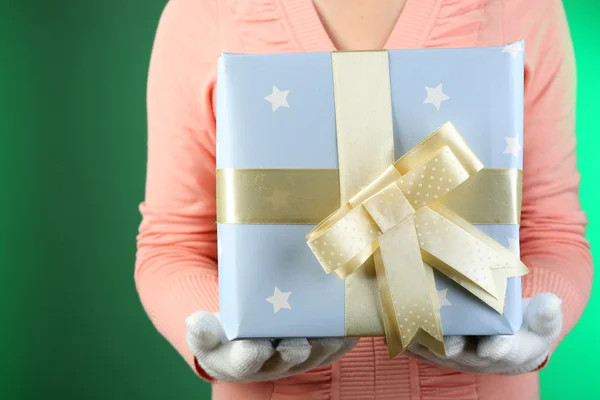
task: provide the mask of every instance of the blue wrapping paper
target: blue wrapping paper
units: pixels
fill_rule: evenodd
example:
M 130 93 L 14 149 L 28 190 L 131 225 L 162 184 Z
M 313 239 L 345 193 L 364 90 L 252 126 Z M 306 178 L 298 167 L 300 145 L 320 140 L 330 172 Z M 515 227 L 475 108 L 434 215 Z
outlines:
M 338 169 L 331 52 L 266 55 L 223 54 L 219 62 L 217 93 L 217 168 L 297 168 Z M 446 121 L 451 121 L 487 168 L 522 168 L 523 110 L 523 43 L 518 42 L 512 45 L 486 48 L 397 50 L 389 51 L 390 76 L 392 99 L 395 157 L 400 157 Z M 344 282 L 334 275 L 326 275 L 306 244 L 304 237 L 314 225 L 226 224 L 218 223 L 218 245 L 220 316 L 228 339 L 344 336 L 345 328 Z M 507 287 L 505 311 L 500 315 L 436 271 L 436 281 L 444 335 L 481 335 L 512 334 L 521 327 L 521 278 L 510 278 Z M 519 225 L 475 225 L 482 231 L 518 255 Z

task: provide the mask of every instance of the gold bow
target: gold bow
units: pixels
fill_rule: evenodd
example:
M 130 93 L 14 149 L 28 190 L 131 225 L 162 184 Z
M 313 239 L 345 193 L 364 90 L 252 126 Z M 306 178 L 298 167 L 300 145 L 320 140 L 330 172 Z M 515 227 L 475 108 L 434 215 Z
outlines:
M 525 275 L 529 270 L 516 256 L 443 205 L 442 197 L 470 179 L 484 166 L 449 121 L 425 139 L 354 196 L 344 205 L 316 226 L 306 237 L 310 248 L 327 273 L 334 272 L 343 279 L 354 273 L 370 258 L 374 259 L 384 329 L 391 358 L 395 357 L 414 342 L 419 342 L 439 354 L 445 354 L 440 316 L 432 267 L 443 273 L 499 313 L 503 312 L 507 278 Z

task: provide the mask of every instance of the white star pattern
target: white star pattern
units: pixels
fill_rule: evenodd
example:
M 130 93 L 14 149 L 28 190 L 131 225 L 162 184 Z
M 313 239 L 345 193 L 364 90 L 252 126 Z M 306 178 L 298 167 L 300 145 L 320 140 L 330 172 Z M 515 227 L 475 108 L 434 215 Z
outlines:
M 426 87 L 425 88 L 427 92 L 427 96 L 423 103 L 424 104 L 433 104 L 437 110 L 439 110 L 442 102 L 451 98 L 443 92 L 443 87 L 441 82 L 439 85 L 434 88 Z
M 274 313 L 277 313 L 281 308 L 291 309 L 288 299 L 292 292 L 282 292 L 275 286 L 273 296 L 267 298 L 266 301 L 272 304 L 273 306 Z
M 438 304 L 440 308 L 443 306 L 450 306 L 451 304 L 447 298 L 447 294 L 448 288 L 444 288 L 446 289 L 438 290 L 437 289 L 438 303 Z
M 271 103 L 272 107 L 272 111 L 274 112 L 281 107 L 285 107 L 289 108 L 289 105 L 287 101 L 287 97 L 289 93 L 289 90 L 281 91 L 275 86 L 272 87 L 272 93 L 264 98 L 267 101 Z
M 507 145 L 503 153 L 504 154 L 510 154 L 517 158 L 522 148 L 519 142 L 519 136 L 514 136 L 516 137 L 505 137 L 505 142 L 506 140 Z
M 507 45 L 503 48 L 502 52 L 510 53 L 514 60 L 515 59 L 516 59 L 518 55 L 524 51 L 523 47 L 521 42 L 516 42 Z
M 222 242 L 219 240 L 217 240 L 217 247 L 218 255 L 218 259 L 221 259 L 223 249 L 222 246 Z
M 515 254 L 518 254 L 519 252 L 519 240 L 515 238 L 511 237 L 507 237 L 508 245 L 508 250 Z

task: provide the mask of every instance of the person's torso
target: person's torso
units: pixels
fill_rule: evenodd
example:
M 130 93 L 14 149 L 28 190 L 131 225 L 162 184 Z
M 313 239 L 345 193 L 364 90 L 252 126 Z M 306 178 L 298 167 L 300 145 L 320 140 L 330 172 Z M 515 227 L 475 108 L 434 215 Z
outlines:
M 335 43 L 346 49 L 366 49 L 379 42 L 382 48 L 393 49 L 432 47 L 467 47 L 501 45 L 509 40 L 503 36 L 503 0 L 408 0 L 401 6 L 402 1 L 382 1 L 387 13 L 395 17 L 385 19 L 382 27 L 367 21 L 359 29 L 366 35 L 372 34 L 371 38 L 362 38 L 344 27 L 345 21 L 335 19 L 339 9 L 325 1 L 319 1 L 321 16 L 310 0 L 227 0 L 220 2 L 219 11 L 221 51 L 235 53 L 268 53 L 330 51 L 337 50 Z M 402 355 L 391 361 L 382 338 L 363 338 L 355 349 L 335 364 L 300 375 L 273 382 L 243 385 L 223 384 L 213 385 L 213 400 L 294 400 L 298 399 L 367 400 L 440 400 L 444 399 L 473 400 L 539 399 L 538 374 L 534 373 L 512 377 L 465 374 L 426 364 Z M 343 18 L 349 21 L 360 19 L 360 12 L 344 14 Z M 378 13 L 367 13 L 364 18 L 374 18 Z

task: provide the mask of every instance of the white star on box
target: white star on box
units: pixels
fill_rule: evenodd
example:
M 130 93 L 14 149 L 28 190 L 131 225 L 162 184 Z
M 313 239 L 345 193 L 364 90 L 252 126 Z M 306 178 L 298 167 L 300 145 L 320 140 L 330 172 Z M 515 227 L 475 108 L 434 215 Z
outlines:
M 523 47 L 521 42 L 516 42 L 507 45 L 503 48 L 502 52 L 510 53 L 514 60 L 515 59 L 516 59 L 518 55 L 524 51 Z
M 450 306 L 451 304 L 447 298 L 447 294 L 448 288 L 444 288 L 446 289 L 438 290 L 437 289 L 438 303 L 438 304 L 440 308 L 443 306 Z
M 510 154 L 517 158 L 522 148 L 519 142 L 519 137 L 518 135 L 514 137 L 505 137 L 505 142 L 506 140 L 507 145 L 503 153 L 504 154 Z
M 281 107 L 285 107 L 289 108 L 289 105 L 287 101 L 287 95 L 289 94 L 289 90 L 281 91 L 275 86 L 272 87 L 272 93 L 264 98 L 267 101 L 271 103 L 272 107 L 272 111 L 274 112 Z
M 423 103 L 424 104 L 433 104 L 437 110 L 439 110 L 442 102 L 451 98 L 443 92 L 443 86 L 440 82 L 440 84 L 434 88 L 426 87 L 425 88 L 427 92 L 427 96 Z
M 519 240 L 515 238 L 511 237 L 507 237 L 508 245 L 508 250 L 514 253 L 514 254 L 518 254 L 519 252 Z
M 265 300 L 273 305 L 274 313 L 277 313 L 281 308 L 291 309 L 288 299 L 292 292 L 282 292 L 275 286 L 273 295 Z

